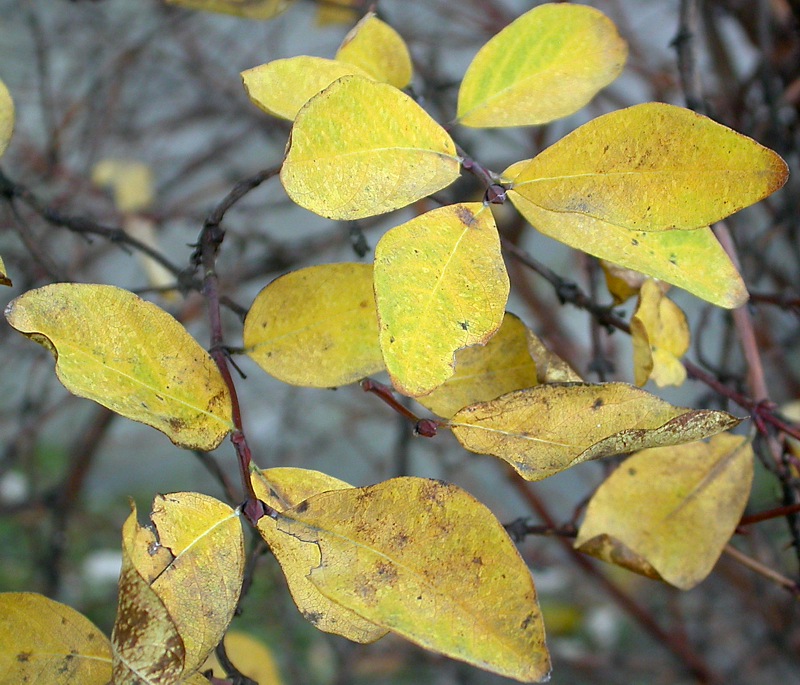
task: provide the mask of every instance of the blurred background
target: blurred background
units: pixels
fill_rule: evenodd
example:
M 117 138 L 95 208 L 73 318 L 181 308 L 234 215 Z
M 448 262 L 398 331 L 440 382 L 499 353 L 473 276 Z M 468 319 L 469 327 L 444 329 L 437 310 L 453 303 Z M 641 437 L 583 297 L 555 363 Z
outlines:
M 176 315 L 204 346 L 209 342 L 204 300 L 198 291 L 163 292 L 176 278 L 159 272 L 120 242 L 58 226 L 53 215 L 86 217 L 106 227 L 138 230 L 175 266 L 186 269 L 205 216 L 238 182 L 281 161 L 290 125 L 266 115 L 248 100 L 239 72 L 277 58 L 306 54 L 330 58 L 365 7 L 353 11 L 301 0 L 270 22 L 185 10 L 156 0 L 0 0 L 0 73 L 17 107 L 16 132 L 0 167 L 7 178 L 28 188 L 51 211 L 50 220 L 23 204 L 0 203 L 0 252 L 15 286 L 0 290 L 0 307 L 28 289 L 61 280 L 112 284 L 136 291 Z M 614 20 L 631 51 L 624 74 L 578 114 L 544 126 L 503 130 L 452 129 L 455 139 L 470 155 L 495 172 L 537 153 L 581 124 L 603 113 L 649 100 L 687 105 L 674 47 L 691 34 L 701 88 L 688 103 L 779 152 L 795 172 L 785 189 L 727 221 L 738 247 L 770 396 L 781 408 L 797 398 L 800 385 L 800 230 L 798 157 L 800 96 L 800 5 L 794 0 L 701 0 L 697 4 L 667 0 L 599 0 L 590 3 Z M 178 450 L 163 435 L 68 394 L 54 376 L 52 356 L 0 322 L 0 591 L 37 591 L 69 603 L 110 633 L 115 611 L 120 529 L 132 497 L 146 513 L 156 493 L 195 490 L 224 498 L 223 479 L 237 480 L 234 451 L 226 441 L 212 456 Z M 587 559 L 580 563 L 557 536 L 527 536 L 519 545 L 536 581 L 554 664 L 553 683 L 798 683 L 800 628 L 797 598 L 725 556 L 709 579 L 687 593 Z M 587 498 L 608 473 L 609 464 L 589 463 L 537 484 L 522 483 L 498 460 L 465 452 L 446 431 L 431 440 L 412 437 L 409 424 L 357 386 L 320 390 L 284 386 L 242 356 L 235 359 L 247 378 L 237 379 L 248 438 L 258 465 L 314 468 L 360 486 L 403 474 L 442 478 L 458 484 L 490 507 L 502 522 L 573 524 Z M 275 561 L 266 553 L 257 559 L 254 583 L 233 626 L 264 640 L 274 653 L 284 682 L 314 685 L 425 682 L 437 685 L 510 682 L 389 637 L 366 647 L 315 631 L 296 611 Z M 370 259 L 381 233 L 419 213 L 418 206 L 352 224 L 327 221 L 291 204 L 276 179 L 249 193 L 224 216 L 227 235 L 218 264 L 222 290 L 235 306 L 225 311 L 226 343 L 241 345 L 241 312 L 274 277 L 305 265 Z M 459 80 L 480 46 L 512 20 L 538 3 L 507 0 L 380 0 L 376 9 L 407 41 L 415 63 L 414 96 L 440 123 L 453 120 Z M 507 255 L 513 294 L 508 307 L 588 380 L 633 380 L 631 343 L 623 333 L 611 334 L 584 311 L 560 302 L 551 284 Z M 694 340 L 688 358 L 731 387 L 748 394 L 748 367 L 729 314 L 675 289 L 670 295 L 687 312 Z M 503 235 L 601 304 L 612 304 L 597 261 L 538 234 L 508 210 L 498 217 Z M 750 527 L 735 543 L 770 569 L 797 580 L 798 558 L 786 518 Z M 647 389 L 676 404 L 745 412 L 699 383 L 690 381 L 680 388 Z M 786 487 L 759 461 L 749 512 L 785 505 Z M 153 193 L 130 206 L 108 187 L 108 174 L 122 160 Z M 442 199 L 481 199 L 482 189 L 464 174 Z M 632 303 L 617 309 L 629 318 Z

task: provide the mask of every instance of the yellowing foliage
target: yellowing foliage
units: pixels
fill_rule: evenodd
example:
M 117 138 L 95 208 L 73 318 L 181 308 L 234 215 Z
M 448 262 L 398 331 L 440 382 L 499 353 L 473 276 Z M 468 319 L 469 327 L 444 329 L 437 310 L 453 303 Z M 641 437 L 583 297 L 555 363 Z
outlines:
M 411 81 L 413 68 L 409 52 L 404 40 L 393 28 L 376 17 L 373 12 L 368 12 L 347 35 L 336 54 L 336 59 L 361 68 L 376 80 L 386 83 L 401 89 L 409 85 Z
M 341 635 L 355 642 L 370 643 L 385 635 L 388 630 L 365 619 L 344 606 L 325 597 L 309 579 L 309 573 L 320 564 L 320 551 L 317 545 L 280 531 L 275 520 L 270 517 L 262 517 L 258 522 L 258 529 L 282 568 L 291 594 L 298 608 L 305 618 L 320 630 Z M 256 493 L 260 499 L 278 511 L 283 512 L 322 492 L 352 488 L 349 484 L 320 472 L 311 470 L 283 467 L 251 472 L 251 479 Z
M 228 657 L 240 673 L 248 677 L 259 685 L 283 685 L 277 665 L 272 652 L 266 644 L 245 633 L 234 631 L 229 631 L 224 638 L 225 651 Z M 215 678 L 224 679 L 227 675 L 213 652 L 207 661 L 202 665 L 201 672 L 211 670 Z
M 273 281 L 258 294 L 245 320 L 243 338 L 246 353 L 266 372 L 287 383 L 313 387 L 334 387 L 352 382 L 383 369 L 384 365 L 378 338 L 378 323 L 373 290 L 373 269 L 371 264 L 343 263 L 314 266 L 292 272 Z
M 395 387 L 406 395 L 417 396 L 424 395 L 443 383 L 453 374 L 454 354 L 459 349 L 476 344 L 484 344 L 501 325 L 509 290 L 508 278 L 500 251 L 499 236 L 490 210 L 479 203 L 462 203 L 430 211 L 388 231 L 376 246 L 374 280 L 380 330 L 380 342 L 387 368 Z
M 290 6 L 295 0 L 165 0 L 169 3 L 191 9 L 226 14 L 249 19 L 265 20 L 274 18 Z
M 483 505 L 458 487 L 439 481 L 417 478 L 396 478 L 371 487 L 343 489 L 322 493 L 283 513 L 278 520 L 278 529 L 318 546 L 322 561 L 311 571 L 310 580 L 326 597 L 422 646 L 491 671 L 529 683 L 547 678 L 550 668 L 542 621 L 530 572 L 502 526 Z
M 370 75 L 360 67 L 346 62 L 310 56 L 299 56 L 291 58 L 280 59 L 243 71 L 241 75 L 245 89 L 251 101 L 268 114 L 292 121 L 306 102 L 343 76 L 356 75 L 371 79 Z
M 14 128 L 15 118 L 15 110 L 13 100 L 5 84 L 0 79 L 0 157 L 4 154 L 12 136 Z
M 660 388 L 669 385 L 680 385 L 686 380 L 686 370 L 679 359 L 689 350 L 690 336 L 688 323 L 684 314 L 678 306 L 665 296 L 660 287 L 653 280 L 647 280 L 642 286 L 637 307 L 631 320 L 631 331 L 633 344 L 634 374 L 636 385 L 643 386 L 651 377 Z
M 463 408 L 449 421 L 453 434 L 465 448 L 473 452 L 492 455 L 508 461 L 526 480 L 540 480 L 579 463 L 609 455 L 630 452 L 647 447 L 681 444 L 704 438 L 734 427 L 741 421 L 725 412 L 710 410 L 695 410 L 676 407 L 638 388 L 623 383 L 575 384 L 547 384 L 509 393 L 494 400 Z
M 331 219 L 356 219 L 392 211 L 438 191 L 453 182 L 459 174 L 459 162 L 452 139 L 417 103 L 394 87 L 355 76 L 340 78 L 306 104 L 296 118 L 281 173 L 283 185 L 292 200 L 304 208 Z
M 601 116 L 580 127 L 529 161 L 516 164 L 503 175 L 511 177 L 513 192 L 544 211 L 577 214 L 634 231 L 658 231 L 704 227 L 762 199 L 782 186 L 788 177 L 788 167 L 778 155 L 755 141 L 690 110 L 661 103 L 646 103 Z
M 112 637 L 115 683 L 157 682 L 166 684 L 181 682 L 197 671 L 223 636 L 238 602 L 244 567 L 243 535 L 238 513 L 223 503 L 199 493 L 176 493 L 156 498 L 151 518 L 157 534 L 137 523 L 135 506 L 123 529 L 123 568 L 120 578 L 119 607 Z
M 486 345 L 476 345 L 458 351 L 455 356 L 455 373 L 446 381 L 430 393 L 416 399 L 419 403 L 444 418 L 449 418 L 461 408 L 481 401 L 493 399 L 510 391 L 537 385 L 537 368 L 528 349 L 527 338 L 528 331 L 523 322 L 513 314 L 506 312 L 501 327 Z
M 703 442 L 644 450 L 627 459 L 599 488 L 590 501 L 574 547 L 605 560 L 642 572 L 637 563 L 643 562 L 666 581 L 682 589 L 691 589 L 709 574 L 739 522 L 749 497 L 753 475 L 753 452 L 747 438 L 723 433 Z
M 571 366 L 557 355 L 548 349 L 544 344 L 532 331 L 527 330 L 527 344 L 529 353 L 536 366 L 537 377 L 538 383 L 554 383 L 583 382 L 583 380 Z
M 42 683 L 46 685 L 68 685 L 74 683 L 85 685 L 106 685 L 112 676 L 111 651 L 108 639 L 86 618 L 68 606 L 34 593 L 0 593 L 0 683 Z
M 534 8 L 515 20 L 483 46 L 467 69 L 458 94 L 458 122 L 473 127 L 497 127 L 520 126 L 545 123 L 572 114 L 588 103 L 599 90 L 613 81 L 621 72 L 627 56 L 627 45 L 619 36 L 613 23 L 599 11 L 590 7 L 568 4 L 545 4 Z
M 581 251 L 643 273 L 681 288 L 715 305 L 730 309 L 737 308 L 746 302 L 749 296 L 742 278 L 709 227 L 690 231 L 634 231 L 575 212 L 548 211 L 537 206 L 512 190 L 508 193 L 512 203 L 531 225 L 541 233 Z M 518 163 L 505 172 L 511 175 L 523 163 Z
M 229 391 L 211 358 L 176 320 L 166 312 L 123 289 L 104 285 L 62 283 L 30 290 L 7 305 L 5 315 L 10 325 L 52 352 L 56 360 L 56 373 L 63 384 L 73 394 L 93 400 L 126 417 L 149 425 L 163 432 L 176 444 L 207 450 L 217 447 L 232 427 Z

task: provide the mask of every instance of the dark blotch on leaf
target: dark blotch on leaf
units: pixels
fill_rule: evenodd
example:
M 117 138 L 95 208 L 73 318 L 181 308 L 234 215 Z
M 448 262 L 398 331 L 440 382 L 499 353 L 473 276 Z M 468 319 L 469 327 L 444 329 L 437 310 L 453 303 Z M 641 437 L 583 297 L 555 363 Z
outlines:
M 309 505 L 307 500 L 305 500 L 297 505 L 294 510 L 298 513 L 303 513 L 307 510 Z
M 604 405 L 604 401 L 602 398 L 597 398 L 594 402 L 591 409 L 595 410 Z

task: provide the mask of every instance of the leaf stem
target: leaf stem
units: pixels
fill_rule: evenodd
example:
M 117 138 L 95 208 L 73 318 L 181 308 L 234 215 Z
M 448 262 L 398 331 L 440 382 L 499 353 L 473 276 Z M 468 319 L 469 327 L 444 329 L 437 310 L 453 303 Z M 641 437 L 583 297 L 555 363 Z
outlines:
M 219 281 L 216 271 L 216 258 L 225 236 L 221 223 L 227 211 L 250 191 L 279 173 L 280 167 L 276 166 L 262 171 L 238 183 L 209 214 L 205 222 L 192 257 L 193 265 L 203 267 L 203 292 L 208 304 L 208 313 L 211 336 L 210 354 L 214 360 L 230 393 L 234 429 L 231 433 L 231 441 L 235 448 L 242 484 L 246 497 L 242 510 L 247 519 L 254 525 L 264 515 L 275 517 L 278 512 L 258 499 L 250 477 L 252 455 L 244 432 L 238 396 L 228 363 L 228 353 L 225 347 L 221 315 Z
M 414 423 L 414 434 L 423 437 L 433 437 L 437 434 L 438 428 L 442 425 L 433 419 L 421 418 L 416 415 L 406 407 L 396 400 L 390 387 L 372 379 L 366 378 L 361 381 L 360 385 L 365 392 L 369 392 L 375 395 L 400 415 Z
M 800 599 L 800 585 L 785 576 L 762 564 L 753 558 L 746 555 L 731 545 L 727 545 L 724 549 L 725 553 L 736 561 L 786 590 L 792 594 L 796 599 Z

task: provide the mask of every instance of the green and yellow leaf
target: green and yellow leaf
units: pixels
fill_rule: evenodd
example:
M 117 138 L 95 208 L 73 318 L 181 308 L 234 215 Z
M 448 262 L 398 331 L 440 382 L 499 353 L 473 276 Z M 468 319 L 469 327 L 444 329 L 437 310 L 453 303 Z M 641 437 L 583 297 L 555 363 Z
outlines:
M 633 346 L 634 376 L 636 385 L 643 386 L 649 378 L 654 380 L 659 387 L 670 385 L 680 386 L 686 380 L 686 369 L 679 359 L 689 350 L 690 340 L 690 333 L 685 314 L 676 304 L 666 297 L 659 285 L 652 280 L 647 280 L 641 287 L 638 304 L 630 323 Z
M 205 495 L 187 492 L 156 497 L 151 519 L 157 535 L 137 523 L 135 506 L 123 529 L 123 568 L 120 579 L 120 602 L 112 639 L 114 655 L 114 683 L 138 683 L 146 673 L 146 682 L 173 683 L 182 682 L 196 672 L 222 638 L 231 620 L 238 601 L 244 570 L 243 534 L 238 513 L 225 504 Z
M 508 195 L 516 208 L 534 228 L 545 235 L 574 248 L 677 286 L 713 304 L 730 309 L 737 308 L 746 302 L 749 296 L 742 278 L 709 227 L 689 231 L 634 231 L 581 214 L 544 210 L 512 190 Z
M 532 159 L 515 164 L 503 174 L 512 180 L 513 193 L 544 211 L 579 215 L 634 231 L 659 231 L 705 227 L 764 198 L 782 186 L 788 177 L 788 167 L 777 154 L 753 140 L 690 110 L 662 103 L 647 103 L 621 110 L 599 117 L 580 127 Z
M 357 75 L 369 79 L 373 78 L 365 71 L 356 65 L 340 61 L 310 56 L 298 56 L 293 58 L 280 59 L 243 71 L 241 75 L 245 89 L 251 101 L 266 113 L 274 116 L 293 121 L 302 107 L 312 98 L 342 76 Z
M 258 294 L 245 320 L 243 339 L 246 354 L 270 375 L 290 384 L 313 387 L 333 387 L 353 382 L 384 369 L 384 365 L 378 338 L 378 324 L 373 287 L 373 268 L 371 264 L 343 263 L 314 266 L 292 272 L 273 281 Z
M 323 595 L 309 579 L 310 572 L 320 564 L 320 550 L 317 544 L 303 541 L 279 530 L 275 520 L 267 516 L 260 518 L 257 524 L 259 532 L 270 548 L 282 568 L 291 594 L 298 608 L 305 618 L 321 631 L 337 634 L 359 643 L 370 643 L 384 636 L 388 630 L 363 618 L 349 609 Z M 295 468 L 284 467 L 264 470 L 252 470 L 251 479 L 258 498 L 280 512 L 286 511 L 310 498 L 323 492 L 352 488 L 349 484 L 317 471 Z
M 478 345 L 459 350 L 455 356 L 455 374 L 430 393 L 417 399 L 419 403 L 441 417 L 449 418 L 459 410 L 469 405 L 495 398 L 510 391 L 537 385 L 537 368 L 528 350 L 527 336 L 528 330 L 523 322 L 513 314 L 506 312 L 501 327 L 486 345 Z
M 279 529 L 300 539 L 318 545 L 321 555 L 320 565 L 312 570 L 310 580 L 328 598 L 424 647 L 502 675 L 530 683 L 548 678 L 550 661 L 544 641 L 544 630 L 531 574 L 503 527 L 488 509 L 463 490 L 441 481 L 416 478 L 396 478 L 371 487 L 343 489 L 322 493 L 285 512 L 278 520 Z
M 149 425 L 163 432 L 176 444 L 204 450 L 215 449 L 233 427 L 229 392 L 215 364 L 208 354 L 171 315 L 128 291 L 113 286 L 63 283 L 46 286 L 26 293 L 12 301 L 6 308 L 6 318 L 12 327 L 50 350 L 56 359 L 56 374 L 67 389 L 75 395 L 93 400 L 126 417 Z
M 361 68 L 377 81 L 387 83 L 400 89 L 405 88 L 411 81 L 413 70 L 411 59 L 406 43 L 395 29 L 376 17 L 374 12 L 368 12 L 347 35 L 336 54 L 336 59 Z
M 573 114 L 588 103 L 598 91 L 613 81 L 621 72 L 627 57 L 627 45 L 620 37 L 613 23 L 603 14 L 594 8 L 578 5 L 550 3 L 538 6 L 514 21 L 484 45 L 469 66 L 459 90 L 457 111 L 459 123 L 472 127 L 496 127 L 523 126 L 544 123 Z
M 35 593 L 0 593 L 0 683 L 43 683 L 47 685 L 66 685 L 74 683 L 85 685 L 105 685 L 112 679 L 111 650 L 108 638 L 85 617 L 70 607 Z
M 281 172 L 281 180 L 291 199 L 304 208 L 331 219 L 356 219 L 388 212 L 406 206 L 451 184 L 459 175 L 460 163 L 452 140 L 446 131 L 409 97 L 392 86 L 355 76 L 346 76 L 339 79 L 307 103 L 296 117 L 287 153 Z
M 170 4 L 181 6 L 190 9 L 226 14 L 249 19 L 265 20 L 274 18 L 283 12 L 292 4 L 294 0 L 165 0 Z
M 448 379 L 454 372 L 454 353 L 461 348 L 486 343 L 501 325 L 509 290 L 509 282 L 500 250 L 499 237 L 491 211 L 480 203 L 464 203 L 443 207 L 430 211 L 388 231 L 376 246 L 374 280 L 380 330 L 380 343 L 387 369 L 394 385 L 400 392 L 415 397 L 428 393 Z
M 14 128 L 15 118 L 15 109 L 13 100 L 5 84 L 0 79 L 0 157 L 4 154 L 12 136 Z
M 753 476 L 753 451 L 746 437 L 720 433 L 706 442 L 644 450 L 627 459 L 599 488 L 590 501 L 575 543 L 576 548 L 605 560 L 631 568 L 626 560 L 637 560 L 650 568 L 665 581 L 682 589 L 691 589 L 710 573 L 739 522 L 749 497 Z M 634 562 L 632 570 L 641 572 Z
M 464 408 L 453 417 L 449 424 L 456 438 L 468 451 L 500 457 L 509 463 L 527 480 L 540 480 L 583 462 L 615 454 L 630 452 L 648 447 L 678 445 L 704 438 L 736 426 L 741 420 L 725 412 L 676 407 L 636 387 L 623 383 L 575 384 L 547 384 L 509 393 L 494 400 Z

